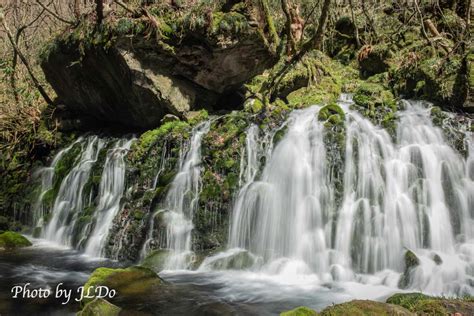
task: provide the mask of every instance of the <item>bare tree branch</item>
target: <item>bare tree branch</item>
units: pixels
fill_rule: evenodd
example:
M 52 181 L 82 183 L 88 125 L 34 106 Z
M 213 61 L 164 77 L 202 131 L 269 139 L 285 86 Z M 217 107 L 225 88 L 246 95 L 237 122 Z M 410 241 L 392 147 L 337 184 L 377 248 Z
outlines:
M 36 0 L 37 3 L 45 10 L 54 17 L 60 21 L 65 23 L 68 24 L 72 24 L 70 25 L 76 24 L 72 21 L 70 21 L 65 19 L 61 17 L 46 6 L 40 1 L 42 0 Z
M 53 102 L 37 79 L 32 70 L 26 58 L 19 49 L 11 32 L 5 20 L 3 10 L 0 6 L 0 23 L 2 23 L 8 38 L 14 50 L 18 56 L 25 66 L 35 86 L 38 90 L 44 99 L 48 104 L 53 104 Z

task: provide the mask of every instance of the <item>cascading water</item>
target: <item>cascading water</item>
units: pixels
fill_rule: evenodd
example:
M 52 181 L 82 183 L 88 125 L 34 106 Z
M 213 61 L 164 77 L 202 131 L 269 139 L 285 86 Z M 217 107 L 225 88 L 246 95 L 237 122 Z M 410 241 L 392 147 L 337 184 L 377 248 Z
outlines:
M 90 136 L 82 145 L 83 147 L 75 165 L 65 178 L 62 181 L 53 207 L 51 213 L 51 218 L 45 229 L 44 238 L 55 241 L 64 245 L 73 246 L 72 242 L 74 226 L 77 219 L 77 215 L 83 210 L 84 204 L 83 189 L 89 178 L 90 172 L 94 164 L 97 160 L 100 150 L 104 147 L 105 142 L 96 136 Z
M 252 269 L 264 273 L 317 275 L 319 281 L 353 281 L 397 287 L 399 278 L 404 269 L 404 255 L 408 248 L 419 258 L 420 264 L 411 271 L 409 288 L 436 294 L 472 295 L 474 291 L 469 282 L 473 277 L 474 258 L 473 227 L 474 192 L 473 177 L 473 150 L 471 146 L 466 160 L 444 140 L 442 130 L 432 125 L 429 108 L 417 102 L 404 102 L 405 110 L 401 110 L 395 142 L 385 130 L 374 125 L 355 111 L 349 110 L 350 100 L 340 102 L 346 113 L 346 138 L 343 188 L 337 188 L 330 177 L 326 160 L 323 124 L 317 120 L 318 107 L 294 111 L 287 122 L 288 132 L 275 148 L 260 177 L 249 177 L 249 183 L 243 185 L 234 205 L 229 243 L 229 255 L 242 254 L 241 248 L 260 258 Z M 209 266 L 222 266 L 213 261 L 222 259 L 221 253 L 204 261 Z M 342 205 L 336 209 L 335 190 L 342 190 Z
M 118 140 L 111 150 L 108 151 L 101 180 L 99 187 L 99 203 L 95 211 L 94 227 L 88 240 L 85 252 L 93 256 L 103 256 L 108 236 L 114 219 L 120 209 L 120 201 L 125 188 L 125 175 L 126 167 L 124 157 L 130 148 L 133 140 Z
M 36 172 L 35 171 L 35 176 L 39 178 L 41 183 L 40 188 L 40 193 L 33 207 L 33 224 L 38 228 L 42 228 L 44 221 L 44 216 L 46 215 L 46 211 L 43 204 L 44 198 L 50 189 L 52 189 L 55 169 L 58 163 L 63 157 L 66 154 L 70 151 L 72 147 L 78 143 L 82 142 L 83 138 L 81 137 L 69 146 L 63 149 L 58 152 L 49 166 L 41 168 Z
M 35 220 L 38 228 L 43 226 L 42 237 L 60 244 L 80 248 L 85 247 L 85 252 L 93 256 L 103 256 L 106 242 L 114 219 L 120 208 L 120 201 L 125 188 L 125 174 L 126 168 L 124 158 L 134 140 L 125 139 L 113 140 L 99 138 L 98 136 L 90 136 L 83 138 L 81 137 L 69 146 L 57 154 L 49 167 L 41 168 L 38 173 L 41 178 L 41 192 L 35 205 Z M 53 180 L 57 177 L 56 170 L 66 156 L 73 148 L 78 153 L 76 157 L 67 157 L 68 161 L 73 159 L 71 168 L 63 179 L 57 179 L 59 186 L 51 210 L 44 209 L 44 196 L 53 190 Z M 102 171 L 96 200 L 92 198 L 92 190 L 86 190 L 86 186 L 90 188 L 93 167 Z M 103 151 L 105 158 L 103 167 L 99 157 Z M 47 213 L 50 221 L 43 225 L 43 219 Z M 99 201 L 96 207 L 93 200 Z
M 185 269 L 189 267 L 190 261 L 192 255 L 191 244 L 191 234 L 193 227 L 193 215 L 198 204 L 199 195 L 201 184 L 201 144 L 203 136 L 210 130 L 210 121 L 206 121 L 193 129 L 191 138 L 187 152 L 180 161 L 179 170 L 172 182 L 163 204 L 163 218 L 166 225 L 166 248 L 170 250 L 169 256 L 165 266 L 168 269 Z
M 324 251 L 328 246 L 325 241 L 329 232 L 328 226 L 332 204 L 333 190 L 328 182 L 325 161 L 325 149 L 323 141 L 323 125 L 317 119 L 318 107 L 313 107 L 308 109 L 296 111 L 291 114 L 286 135 L 275 148 L 271 157 L 264 169 L 260 180 L 250 183 L 240 191 L 234 210 L 229 244 L 233 248 L 243 248 L 263 258 L 264 262 L 273 262 L 269 270 L 292 269 L 308 271 L 321 269 L 321 265 L 325 264 Z

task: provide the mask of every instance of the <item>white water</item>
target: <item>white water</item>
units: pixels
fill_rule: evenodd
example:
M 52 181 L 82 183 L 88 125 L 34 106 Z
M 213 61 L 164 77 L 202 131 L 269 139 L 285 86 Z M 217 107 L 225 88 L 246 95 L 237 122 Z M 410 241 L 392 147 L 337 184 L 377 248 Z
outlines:
M 44 223 L 44 216 L 46 215 L 46 211 L 43 202 L 46 193 L 52 188 L 55 169 L 58 163 L 69 150 L 75 145 L 80 142 L 84 139 L 81 137 L 69 146 L 63 149 L 58 152 L 49 166 L 41 168 L 36 172 L 34 176 L 39 178 L 41 182 L 40 189 L 40 193 L 33 207 L 33 224 L 37 227 L 42 227 Z
M 166 248 L 170 250 L 169 256 L 165 265 L 167 269 L 184 269 L 188 268 L 192 260 L 193 253 L 191 247 L 191 233 L 193 229 L 193 216 L 198 204 L 201 185 L 201 143 L 203 136 L 210 130 L 210 122 L 206 121 L 193 129 L 191 138 L 187 152 L 180 161 L 179 171 L 173 180 L 168 191 L 162 208 L 164 212 L 163 218 L 166 225 Z
M 112 149 L 108 151 L 99 187 L 99 202 L 94 215 L 95 219 L 94 228 L 90 235 L 85 248 L 85 253 L 97 257 L 104 256 L 105 246 L 114 219 L 120 210 L 120 203 L 125 187 L 125 175 L 126 167 L 124 157 L 130 148 L 133 140 L 118 140 Z
M 350 99 L 339 103 L 346 111 L 347 123 L 342 206 L 337 210 L 334 198 L 334 186 L 330 178 L 326 161 L 323 125 L 316 119 L 318 106 L 293 112 L 287 122 L 288 132 L 275 148 L 263 171 L 261 178 L 249 177 L 249 183 L 243 185 L 234 206 L 228 251 L 207 259 L 200 268 L 206 272 L 210 265 L 221 268 L 222 262 L 233 262 L 247 250 L 259 259 L 250 269 L 254 273 L 294 278 L 307 275 L 321 282 L 355 282 L 377 286 L 397 287 L 399 278 L 404 269 L 403 256 L 408 248 L 420 258 L 420 265 L 411 271 L 409 288 L 434 294 L 453 295 L 474 294 L 473 288 L 469 283 L 474 277 L 473 217 L 471 213 L 474 208 L 473 150 L 470 146 L 469 157 L 465 159 L 445 142 L 441 129 L 432 125 L 428 109 L 418 102 L 404 102 L 405 110 L 401 110 L 395 142 L 384 129 L 375 126 L 356 112 L 349 110 Z M 437 255 L 443 260 L 438 266 L 433 259 Z
M 46 239 L 58 242 L 72 247 L 72 241 L 75 224 L 79 213 L 83 211 L 84 205 L 83 189 L 89 178 L 90 172 L 94 164 L 97 160 L 100 151 L 105 145 L 104 141 L 95 136 L 87 137 L 85 142 L 81 143 L 82 149 L 80 156 L 76 159 L 76 164 L 68 174 L 62 181 L 51 213 L 51 218 L 46 227 L 43 237 Z

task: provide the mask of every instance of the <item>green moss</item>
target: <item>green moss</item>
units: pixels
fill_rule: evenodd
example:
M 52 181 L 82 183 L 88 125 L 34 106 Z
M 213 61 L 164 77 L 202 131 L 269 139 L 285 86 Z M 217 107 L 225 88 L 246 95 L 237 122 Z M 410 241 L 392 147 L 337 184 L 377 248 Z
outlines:
M 138 296 L 146 294 L 150 289 L 151 287 L 163 284 L 163 281 L 158 277 L 156 273 L 149 269 L 144 267 L 133 266 L 125 269 L 99 268 L 94 271 L 84 286 L 84 292 L 94 293 L 92 286 L 93 287 L 101 285 L 107 286 L 111 289 L 115 289 L 120 296 Z M 92 301 L 92 298 L 85 298 L 82 304 L 86 304 Z
M 307 307 L 298 307 L 294 309 L 289 311 L 283 312 L 279 315 L 282 316 L 317 316 L 318 314 L 317 312 Z
M 1 234 L 0 235 L 0 248 L 3 248 L 9 250 L 18 248 L 27 247 L 32 245 L 30 241 L 26 238 L 20 234 L 15 232 L 9 231 L 7 231 Z
M 211 32 L 214 34 L 231 34 L 236 36 L 240 33 L 244 33 L 248 30 L 249 26 L 248 22 L 246 18 L 243 14 L 233 11 L 229 12 L 212 12 L 212 23 Z
M 132 215 L 135 220 L 141 220 L 143 219 L 145 214 L 144 213 L 144 212 L 140 210 L 137 210 L 133 211 Z
M 156 142 L 166 136 L 175 136 L 178 134 L 185 136 L 189 136 L 189 129 L 190 125 L 188 123 L 180 121 L 172 121 L 166 123 L 162 125 L 158 128 L 153 130 L 149 130 L 141 135 L 138 141 L 134 142 L 131 149 L 130 154 L 132 160 L 139 160 L 145 156 L 152 146 L 156 144 Z
M 474 310 L 474 305 L 472 297 L 469 297 L 465 299 L 448 299 L 441 297 L 434 297 L 418 293 L 398 293 L 388 298 L 387 303 L 399 305 L 416 314 L 417 315 L 451 315 L 455 313 L 459 313 L 463 315 L 470 315 Z
M 350 67 L 346 67 L 323 54 L 315 51 L 306 56 L 289 71 L 285 75 L 278 84 L 273 93 L 273 98 L 281 98 L 288 101 L 290 108 L 301 108 L 317 104 L 322 104 L 336 101 L 343 91 L 343 87 L 349 82 L 356 78 L 357 72 Z M 284 68 L 284 63 L 279 63 L 272 69 L 271 73 L 278 73 L 283 66 Z
M 247 102 L 245 103 L 244 108 L 247 112 L 254 113 L 259 113 L 264 107 L 264 105 L 260 99 L 256 98 L 255 99 L 251 99 Z
M 194 126 L 208 119 L 209 117 L 209 115 L 207 111 L 203 109 L 194 113 L 195 114 L 190 117 L 188 117 L 188 123 L 192 126 Z
M 71 170 L 74 166 L 82 150 L 82 147 L 80 143 L 75 143 L 72 147 L 68 152 L 66 152 L 57 164 L 54 171 L 53 186 L 53 192 L 48 194 L 52 194 L 51 198 L 55 197 L 59 190 L 62 181 Z
M 398 284 L 400 288 L 404 288 L 408 287 L 411 281 L 410 277 L 412 269 L 416 267 L 420 264 L 419 258 L 411 250 L 407 250 L 404 256 L 405 268 L 404 272 L 401 277 Z
M 160 271 L 164 269 L 169 254 L 169 250 L 157 250 L 150 252 L 146 257 L 139 265 L 155 271 Z
M 332 116 L 335 115 L 339 117 L 342 121 L 345 119 L 345 114 L 342 108 L 336 103 L 331 103 L 321 108 L 318 114 L 318 119 L 322 121 L 327 120 Z
M 325 316 L 344 316 L 348 315 L 355 316 L 390 316 L 394 315 L 403 316 L 412 316 L 413 314 L 405 308 L 395 305 L 384 303 L 372 301 L 364 300 L 355 300 L 353 301 L 328 307 L 321 312 L 320 315 Z
M 404 258 L 406 267 L 408 268 L 412 268 L 419 265 L 420 263 L 420 262 L 417 256 L 412 251 L 408 250 L 409 251 L 406 251 Z
M 413 309 L 419 301 L 429 299 L 432 297 L 423 294 L 421 293 L 398 293 L 388 298 L 386 302 L 390 304 L 393 304 L 401 306 L 410 310 L 414 310 Z
M 381 44 L 377 45 L 371 46 L 366 46 L 362 47 L 359 53 L 359 66 L 361 73 L 363 77 L 368 77 L 377 74 L 385 72 L 389 69 L 390 65 L 390 59 L 392 56 L 392 54 L 390 46 L 386 44 Z
M 77 316 L 118 316 L 122 309 L 101 298 L 97 298 L 87 304 L 86 304 L 83 310 L 78 313 L 77 312 Z

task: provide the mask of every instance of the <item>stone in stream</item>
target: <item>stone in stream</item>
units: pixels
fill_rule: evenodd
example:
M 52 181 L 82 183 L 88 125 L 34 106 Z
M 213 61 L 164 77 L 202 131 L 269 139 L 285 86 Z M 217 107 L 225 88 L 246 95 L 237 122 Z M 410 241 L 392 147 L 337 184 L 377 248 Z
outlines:
M 407 250 L 404 257 L 405 264 L 405 268 L 404 272 L 400 278 L 398 286 L 403 289 L 407 288 L 410 285 L 411 281 L 411 275 L 410 275 L 412 271 L 415 267 L 419 266 L 420 262 L 419 258 L 417 257 L 415 253 L 410 250 Z
M 0 235 L 0 249 L 4 249 L 9 250 L 18 248 L 27 247 L 32 245 L 30 241 L 26 238 L 20 234 L 15 232 L 9 231 L 7 231 L 1 234 Z
M 115 316 L 119 315 L 122 309 L 101 298 L 96 298 L 85 306 L 82 311 L 78 312 L 76 316 Z

